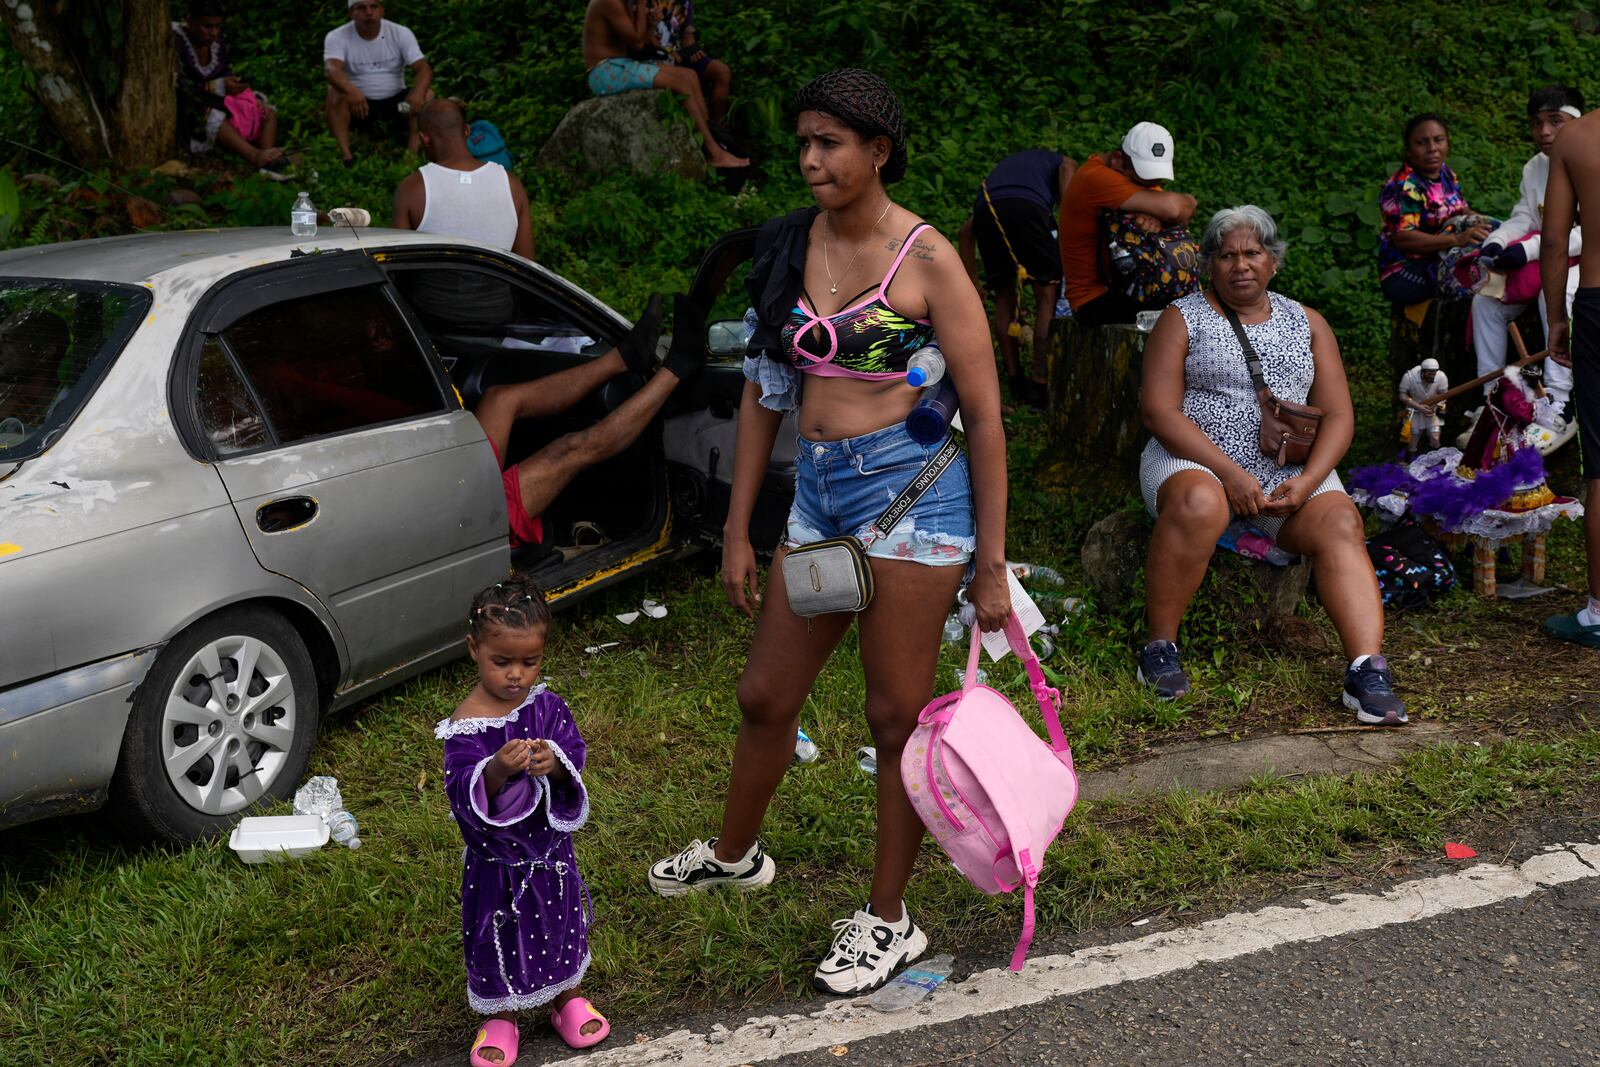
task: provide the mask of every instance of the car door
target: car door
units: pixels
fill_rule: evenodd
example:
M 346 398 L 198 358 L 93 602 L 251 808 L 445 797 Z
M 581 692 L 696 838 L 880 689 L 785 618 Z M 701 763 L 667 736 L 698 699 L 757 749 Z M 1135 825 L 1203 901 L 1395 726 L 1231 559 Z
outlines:
M 383 275 L 363 257 L 351 255 L 262 269 L 229 283 L 200 306 L 190 359 L 193 386 L 190 419 L 225 486 L 260 565 L 299 582 L 324 602 L 343 634 L 349 659 L 347 682 L 354 685 L 458 643 L 474 592 L 509 572 L 505 501 L 492 449 L 472 416 L 462 408 L 396 302 Z
M 730 499 L 737 421 L 745 384 L 743 365 L 745 342 L 743 318 L 748 301 L 744 286 L 758 230 L 749 228 L 730 232 L 712 244 L 704 254 L 692 282 L 689 296 L 707 310 L 708 361 L 704 371 L 685 385 L 669 407 L 664 436 L 676 510 L 704 542 L 719 543 Z M 797 428 L 794 412 L 789 412 L 781 423 L 751 517 L 751 540 L 763 553 L 778 544 L 793 498 Z

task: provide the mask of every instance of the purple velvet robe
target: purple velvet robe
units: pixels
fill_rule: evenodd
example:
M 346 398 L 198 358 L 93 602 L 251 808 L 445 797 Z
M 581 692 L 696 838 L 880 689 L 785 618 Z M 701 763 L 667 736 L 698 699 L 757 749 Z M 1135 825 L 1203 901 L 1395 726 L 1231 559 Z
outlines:
M 589 803 L 581 775 L 587 749 L 565 702 L 540 684 L 521 706 L 503 717 L 444 720 L 436 727 L 435 736 L 444 740 L 445 791 L 465 842 L 462 884 L 462 928 L 470 1007 L 485 1015 L 537 1007 L 578 986 L 591 961 L 587 937 L 593 909 L 578 870 L 570 835 L 588 821 Z M 517 738 L 546 740 L 569 776 L 563 783 L 522 773 L 510 777 L 496 796 L 489 798 L 482 778 L 489 762 L 506 741 Z

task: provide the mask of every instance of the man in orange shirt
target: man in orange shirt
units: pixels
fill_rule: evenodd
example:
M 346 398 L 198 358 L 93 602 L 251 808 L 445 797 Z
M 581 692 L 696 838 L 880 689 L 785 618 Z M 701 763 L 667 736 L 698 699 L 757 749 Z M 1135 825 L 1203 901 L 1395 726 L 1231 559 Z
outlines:
M 1105 263 L 1109 258 L 1106 232 L 1100 214 L 1108 209 L 1144 217 L 1139 222 L 1149 232 L 1187 223 L 1196 209 L 1196 198 L 1187 194 L 1163 191 L 1158 183 L 1173 179 L 1173 140 L 1168 130 L 1152 122 L 1140 122 L 1129 131 L 1118 150 L 1092 156 L 1075 172 L 1061 201 L 1059 236 L 1066 297 L 1076 319 L 1089 325 L 1132 322 L 1143 305 L 1125 294 L 1108 289 Z

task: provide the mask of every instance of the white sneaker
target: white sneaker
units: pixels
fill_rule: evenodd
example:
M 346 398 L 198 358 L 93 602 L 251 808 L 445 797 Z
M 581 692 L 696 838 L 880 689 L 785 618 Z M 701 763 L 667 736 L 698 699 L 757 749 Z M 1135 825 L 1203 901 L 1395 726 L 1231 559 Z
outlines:
M 1576 435 L 1577 429 L 1576 420 L 1559 420 L 1556 429 L 1551 429 L 1536 423 L 1526 427 L 1523 438 L 1530 444 L 1534 445 L 1542 456 L 1549 455 L 1572 440 Z
M 867 993 L 885 984 L 899 967 L 920 957 L 928 948 L 927 937 L 911 920 L 902 903 L 902 919 L 896 923 L 889 923 L 872 914 L 869 907 L 833 924 L 836 935 L 832 945 L 815 972 L 813 984 L 820 991 L 838 995 Z
M 775 876 L 775 864 L 756 841 L 741 860 L 730 864 L 717 860 L 714 854 L 716 838 L 703 842 L 697 839 L 676 856 L 659 861 L 650 868 L 649 877 L 650 886 L 661 896 L 673 897 L 720 887 L 747 890 L 767 886 Z

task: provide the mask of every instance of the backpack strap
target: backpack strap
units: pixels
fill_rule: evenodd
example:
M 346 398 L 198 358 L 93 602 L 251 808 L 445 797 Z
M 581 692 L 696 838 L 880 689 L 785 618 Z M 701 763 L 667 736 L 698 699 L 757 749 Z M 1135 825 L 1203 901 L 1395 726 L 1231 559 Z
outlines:
M 1010 969 L 1015 972 L 1023 969 L 1028 951 L 1035 931 L 1035 909 L 1034 892 L 1038 877 L 1038 871 L 1032 863 L 1029 849 L 1023 849 L 1018 855 L 1019 864 L 1023 877 L 1024 903 L 1024 917 L 1021 933 L 1010 963 Z
M 1062 703 L 1060 691 L 1048 684 L 1037 656 L 1022 630 L 1020 621 L 1014 612 L 1008 617 L 1005 628 L 1008 643 L 1023 664 L 1034 696 L 1038 704 L 1049 735 L 1052 750 L 1059 754 L 1066 752 L 1070 764 L 1070 749 L 1060 722 L 1059 713 Z

